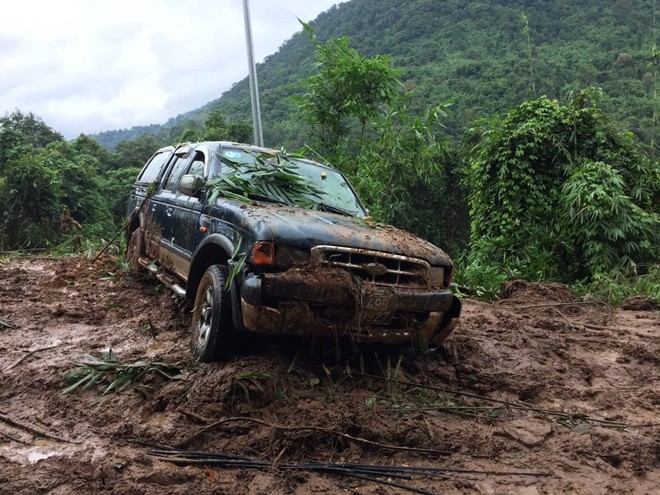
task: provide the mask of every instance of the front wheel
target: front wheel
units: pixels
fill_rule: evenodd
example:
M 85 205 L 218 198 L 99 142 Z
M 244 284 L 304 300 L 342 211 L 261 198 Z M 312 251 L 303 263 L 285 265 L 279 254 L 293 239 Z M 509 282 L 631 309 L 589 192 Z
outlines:
M 225 286 L 227 278 L 227 267 L 223 265 L 211 265 L 204 274 L 197 289 L 191 327 L 193 354 L 204 362 L 211 362 L 225 357 L 237 351 L 239 340 L 239 332 L 234 328 L 231 315 L 231 298 L 229 292 L 225 290 Z

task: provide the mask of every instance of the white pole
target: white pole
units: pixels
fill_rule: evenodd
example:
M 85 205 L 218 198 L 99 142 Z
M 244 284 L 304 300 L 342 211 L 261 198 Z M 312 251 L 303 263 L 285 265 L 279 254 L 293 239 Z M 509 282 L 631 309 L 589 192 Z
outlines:
M 262 130 L 260 109 L 256 68 L 254 57 L 252 34 L 248 0 L 243 0 L 246 40 L 249 71 L 249 80 L 254 136 L 254 143 L 258 146 L 263 146 L 263 135 Z

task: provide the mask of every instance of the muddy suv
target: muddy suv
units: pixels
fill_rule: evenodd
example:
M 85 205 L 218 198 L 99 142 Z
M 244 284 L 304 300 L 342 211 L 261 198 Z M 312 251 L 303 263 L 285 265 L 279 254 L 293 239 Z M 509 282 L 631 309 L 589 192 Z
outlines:
M 160 149 L 146 164 L 138 177 L 129 200 L 127 256 L 131 270 L 146 269 L 192 305 L 192 349 L 202 361 L 211 361 L 232 354 L 250 333 L 349 338 L 356 342 L 436 344 L 445 339 L 458 322 L 460 303 L 450 290 L 454 267 L 449 257 L 437 247 L 405 231 L 373 222 L 349 183 L 336 169 L 308 160 L 289 157 L 277 151 L 229 142 L 204 142 Z

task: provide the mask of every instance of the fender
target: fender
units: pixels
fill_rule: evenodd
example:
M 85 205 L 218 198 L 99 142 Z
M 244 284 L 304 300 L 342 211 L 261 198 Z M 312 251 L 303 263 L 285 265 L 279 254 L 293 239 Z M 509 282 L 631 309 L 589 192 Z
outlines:
M 203 274 L 208 267 L 214 264 L 227 264 L 231 257 L 234 247 L 234 243 L 227 237 L 221 234 L 216 233 L 208 236 L 200 243 L 193 253 L 189 270 L 186 288 L 186 298 L 189 300 L 194 300 L 198 284 L 201 279 Z
M 223 248 L 229 258 L 235 247 L 234 243 L 229 238 L 222 234 L 217 233 L 213 233 L 208 236 L 200 243 L 195 251 L 192 256 L 192 258 L 194 261 L 198 254 L 202 249 L 209 244 L 214 244 L 218 245 Z

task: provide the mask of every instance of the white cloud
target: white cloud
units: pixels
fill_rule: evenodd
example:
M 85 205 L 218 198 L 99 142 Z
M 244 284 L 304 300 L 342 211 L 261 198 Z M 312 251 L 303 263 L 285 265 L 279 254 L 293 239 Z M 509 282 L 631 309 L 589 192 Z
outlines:
M 169 118 L 207 103 L 247 75 L 247 67 L 242 0 L 189 0 L 182 2 L 171 0 L 64 0 L 57 2 L 46 0 L 23 0 L 3 5 L 3 20 L 0 24 L 0 115 L 19 109 L 39 115 L 49 125 L 67 137 L 113 129 L 163 122 Z M 308 22 L 340 0 L 250 0 L 255 56 L 258 61 L 273 53 L 300 28 L 296 16 Z

